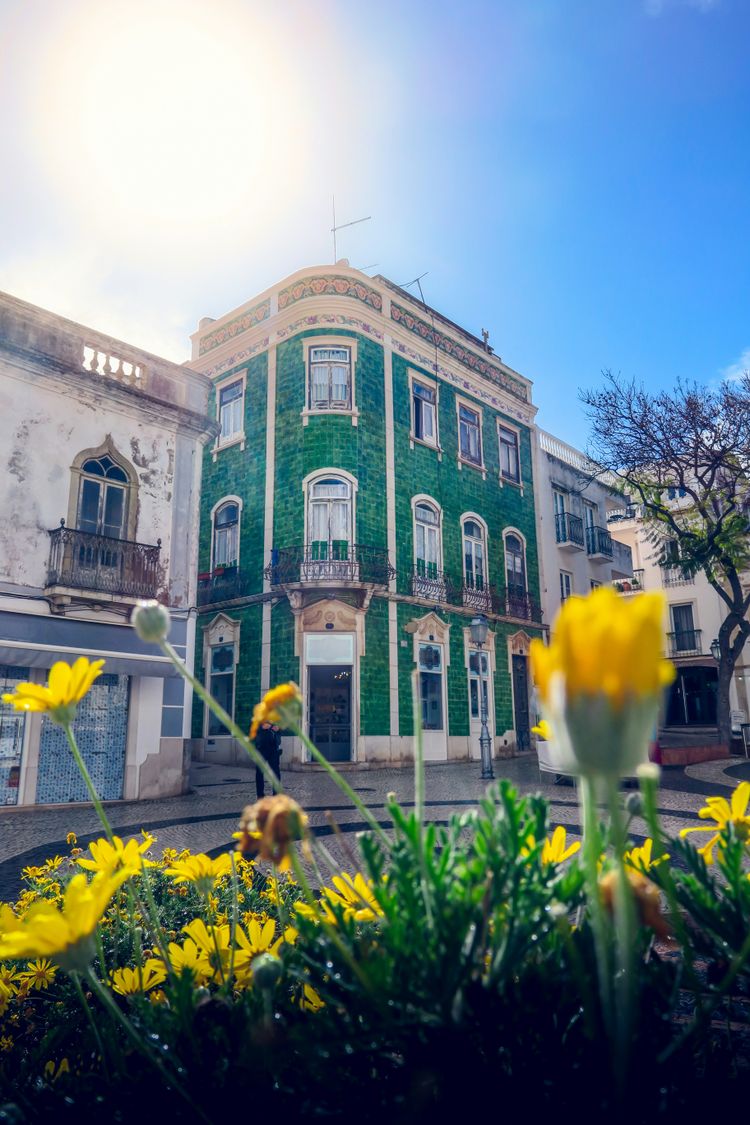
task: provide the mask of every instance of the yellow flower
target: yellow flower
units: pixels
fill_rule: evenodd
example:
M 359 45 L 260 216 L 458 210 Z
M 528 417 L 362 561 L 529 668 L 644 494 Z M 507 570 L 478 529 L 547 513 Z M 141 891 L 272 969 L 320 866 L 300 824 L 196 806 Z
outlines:
M 255 706 L 249 736 L 251 740 L 255 739 L 259 726 L 264 722 L 285 726 L 296 723 L 301 716 L 302 706 L 302 697 L 298 686 L 292 682 L 277 686 L 266 693 L 260 703 Z
M 67 1058 L 63 1058 L 57 1066 L 54 1060 L 48 1060 L 44 1067 L 44 1076 L 48 1079 L 53 1082 L 57 1081 L 63 1073 L 70 1073 L 70 1066 Z
M 574 855 L 581 847 L 580 841 L 573 842 L 566 849 L 566 829 L 558 824 L 553 833 L 551 839 L 545 839 L 543 846 L 541 858 L 543 864 L 559 864 Z
M 51 982 L 53 982 L 58 968 L 47 958 L 35 960 L 29 963 L 28 968 L 20 973 L 20 978 L 25 982 L 27 989 L 38 990 L 46 990 Z
M 599 587 L 586 597 L 567 598 L 557 617 L 549 647 L 536 638 L 530 645 L 531 663 L 543 709 L 562 753 L 573 757 L 581 774 L 613 776 L 634 772 L 647 757 L 648 743 L 655 723 L 662 691 L 675 677 L 674 666 L 662 657 L 664 601 L 660 594 L 640 594 L 625 600 L 609 587 Z
M 0 1016 L 4 1015 L 11 1000 L 16 992 L 0 981 Z
M 181 975 L 187 971 L 191 972 L 195 985 L 203 985 L 211 978 L 213 970 L 207 956 L 191 938 L 187 938 L 181 946 L 175 942 L 169 942 L 169 958 L 175 973 Z
M 653 867 L 666 860 L 669 859 L 669 855 L 665 853 L 655 860 L 652 859 L 653 839 L 647 838 L 642 846 L 637 846 L 624 853 L 623 858 L 626 865 L 635 871 L 647 872 Z
M 0 1052 L 8 1052 L 13 1049 L 14 1042 L 13 1038 L 9 1036 L 2 1036 L 0 1039 Z
M 167 976 L 165 966 L 161 960 L 151 958 L 146 961 L 143 967 L 130 968 L 126 967 L 117 969 L 110 973 L 110 983 L 113 991 L 123 996 L 127 996 L 145 992 L 163 983 Z
M 165 869 L 165 874 L 171 876 L 177 884 L 184 883 L 193 883 L 201 894 L 207 894 L 215 885 L 217 880 L 231 873 L 231 857 L 227 852 L 214 859 L 204 854 L 192 855 L 185 859 L 173 861 L 172 866 Z
M 144 841 L 139 844 L 136 839 L 130 839 L 126 845 L 119 836 L 113 836 L 113 843 L 102 837 L 90 845 L 89 850 L 92 858 L 78 858 L 75 862 L 86 870 L 97 872 L 110 873 L 121 868 L 133 873 L 139 872 L 142 867 L 144 854 L 154 842 L 155 838 L 144 833 Z
M 300 1007 L 304 1010 L 312 1012 L 316 1012 L 325 1007 L 325 1003 L 314 988 L 306 982 L 303 987 L 303 994 L 300 1003 Z
M 50 957 L 65 971 L 83 971 L 95 954 L 93 933 L 112 896 L 129 874 L 126 869 L 112 874 L 99 873 L 89 884 L 83 874 L 75 875 L 67 885 L 62 910 L 50 901 L 40 901 L 31 906 L 22 919 L 3 913 L 0 918 L 4 928 L 0 936 L 0 959 Z
M 321 891 L 321 898 L 317 909 L 307 903 L 299 902 L 295 904 L 295 908 L 300 915 L 318 922 L 322 914 L 323 919 L 331 924 L 335 924 L 339 920 L 330 906 L 334 905 L 342 909 L 346 920 L 353 918 L 357 921 L 374 921 L 383 916 L 383 911 L 374 894 L 372 881 L 366 881 L 359 872 L 352 878 L 347 872 L 332 878 L 335 890 L 324 886 Z
M 207 968 L 217 983 L 221 983 L 227 978 L 231 953 L 230 938 L 230 929 L 229 925 L 207 926 L 202 918 L 197 918 L 183 927 L 183 931 L 192 939 L 198 950 L 200 956 L 208 963 Z
M 715 824 L 707 826 L 697 826 L 681 830 L 680 836 L 684 837 L 693 832 L 713 832 L 712 837 L 698 850 L 708 864 L 713 863 L 713 848 L 720 839 L 721 833 L 730 823 L 739 839 L 747 841 L 750 836 L 750 818 L 746 815 L 750 794 L 750 782 L 742 781 L 732 793 L 731 803 L 724 797 L 708 797 L 705 805 L 698 813 L 699 818 L 713 820 Z
M 544 741 L 550 741 L 552 738 L 552 729 L 550 724 L 546 720 L 541 719 L 538 724 L 531 728 L 531 733 L 535 734 L 540 739 Z
M 77 837 L 75 833 L 71 831 L 66 836 L 66 843 L 70 846 L 75 846 L 77 843 Z
M 19 683 L 13 693 L 3 694 L 3 701 L 12 705 L 16 710 L 48 713 L 53 720 L 59 723 L 70 723 L 75 717 L 77 704 L 83 698 L 102 671 L 104 660 L 90 661 L 85 657 L 79 657 L 72 666 L 62 661 L 55 663 L 51 668 L 46 686 L 28 682 Z

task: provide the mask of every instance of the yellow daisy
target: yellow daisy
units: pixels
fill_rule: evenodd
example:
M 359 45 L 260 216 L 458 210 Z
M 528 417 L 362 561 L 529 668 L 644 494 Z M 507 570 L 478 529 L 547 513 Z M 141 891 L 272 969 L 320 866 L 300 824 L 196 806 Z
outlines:
M 713 848 L 720 839 L 721 833 L 729 824 L 733 825 L 735 833 L 741 840 L 746 841 L 750 836 L 750 817 L 746 816 L 750 793 L 750 782 L 742 781 L 732 793 L 731 802 L 724 797 L 709 797 L 704 807 L 699 810 L 698 815 L 701 819 L 713 820 L 714 824 L 706 826 L 696 826 L 681 830 L 680 836 L 684 837 L 693 832 L 713 832 L 711 838 L 698 850 L 708 864 L 713 863 Z

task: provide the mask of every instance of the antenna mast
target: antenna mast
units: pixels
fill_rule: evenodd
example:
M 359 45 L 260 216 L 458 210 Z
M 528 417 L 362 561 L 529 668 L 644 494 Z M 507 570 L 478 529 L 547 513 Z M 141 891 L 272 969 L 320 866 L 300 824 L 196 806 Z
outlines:
M 369 220 L 373 217 L 368 216 L 349 222 L 341 224 L 336 224 L 335 199 L 335 195 L 332 198 L 332 211 L 333 225 L 331 229 L 333 239 L 334 265 L 338 259 L 337 254 L 337 231 Z

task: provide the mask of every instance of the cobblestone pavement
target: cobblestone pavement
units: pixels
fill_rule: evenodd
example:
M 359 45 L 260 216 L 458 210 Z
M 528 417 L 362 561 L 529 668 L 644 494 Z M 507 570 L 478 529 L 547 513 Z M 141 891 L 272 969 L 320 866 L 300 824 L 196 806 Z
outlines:
M 158 837 L 158 847 L 186 848 L 216 854 L 230 846 L 241 808 L 255 800 L 254 770 L 195 763 L 191 775 L 191 791 L 183 796 L 161 800 L 110 803 L 106 808 L 114 829 L 126 839 L 146 827 Z M 0 809 L 0 901 L 17 897 L 22 867 L 39 863 L 52 854 L 67 854 L 66 833 L 74 831 L 82 848 L 102 834 L 91 806 L 72 805 L 46 808 Z M 284 771 L 282 778 L 286 791 L 306 809 L 314 832 L 327 838 L 329 850 L 344 869 L 353 869 L 353 834 L 365 827 L 360 814 L 323 771 L 309 770 Z M 659 804 L 666 829 L 675 831 L 694 821 L 705 796 L 731 789 L 742 779 L 750 780 L 750 762 L 737 758 L 688 767 L 663 769 Z M 446 822 L 452 813 L 473 807 L 485 789 L 477 763 L 429 764 L 426 770 L 426 815 L 437 822 Z M 554 785 L 550 776 L 539 774 L 534 753 L 496 763 L 496 777 L 508 777 L 523 792 L 541 792 L 551 803 L 551 824 L 563 824 L 574 837 L 580 834 L 579 812 L 575 789 L 569 784 Z M 413 803 L 413 770 L 406 768 L 347 770 L 346 779 L 382 825 L 386 827 L 385 795 L 393 791 L 403 805 Z M 632 832 L 645 834 L 645 825 L 635 820 Z

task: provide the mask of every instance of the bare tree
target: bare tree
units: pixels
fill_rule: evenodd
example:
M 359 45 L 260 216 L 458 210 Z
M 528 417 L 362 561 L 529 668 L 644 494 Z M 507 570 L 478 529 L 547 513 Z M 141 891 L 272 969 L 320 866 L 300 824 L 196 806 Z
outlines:
M 643 386 L 604 371 L 605 387 L 579 393 L 592 423 L 590 454 L 594 460 L 620 478 L 624 488 L 641 507 L 653 543 L 662 543 L 665 537 L 676 540 L 679 546 L 678 564 L 687 575 L 702 571 L 727 610 L 719 632 L 720 658 L 718 672 L 717 715 L 721 741 L 728 745 L 731 738 L 730 687 L 735 667 L 750 633 L 748 568 L 750 557 L 750 372 L 713 390 L 680 380 L 672 392 L 649 393 Z

